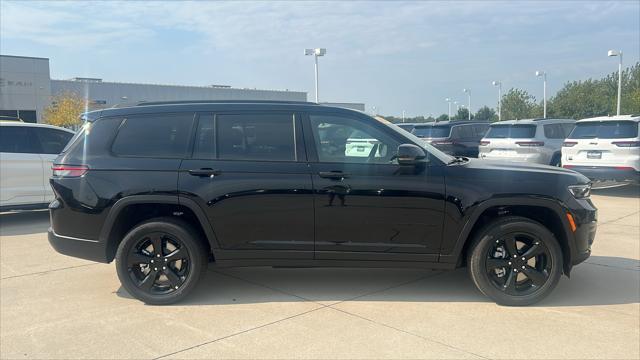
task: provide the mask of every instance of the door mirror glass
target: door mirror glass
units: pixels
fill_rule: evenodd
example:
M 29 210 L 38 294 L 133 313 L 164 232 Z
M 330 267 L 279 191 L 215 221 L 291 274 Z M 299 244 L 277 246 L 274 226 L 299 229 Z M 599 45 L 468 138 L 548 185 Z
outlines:
M 412 144 L 403 144 L 398 146 L 396 158 L 399 165 L 410 166 L 425 162 L 426 154 L 423 149 L 416 145 Z

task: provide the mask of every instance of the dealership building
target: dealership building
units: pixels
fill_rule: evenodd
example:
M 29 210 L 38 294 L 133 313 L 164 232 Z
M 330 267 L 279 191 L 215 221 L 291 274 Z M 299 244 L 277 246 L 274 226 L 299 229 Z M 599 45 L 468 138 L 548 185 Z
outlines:
M 108 82 L 98 78 L 79 77 L 66 80 L 50 79 L 49 58 L 0 55 L 0 116 L 16 116 L 27 122 L 42 122 L 43 111 L 51 104 L 55 96 L 68 92 L 72 92 L 85 98 L 91 109 L 106 108 L 120 104 L 135 103 L 147 101 L 212 100 L 268 100 L 291 101 L 307 101 L 307 93 L 299 91 L 234 88 L 226 85 L 192 86 Z M 365 106 L 361 103 L 322 103 L 365 111 Z

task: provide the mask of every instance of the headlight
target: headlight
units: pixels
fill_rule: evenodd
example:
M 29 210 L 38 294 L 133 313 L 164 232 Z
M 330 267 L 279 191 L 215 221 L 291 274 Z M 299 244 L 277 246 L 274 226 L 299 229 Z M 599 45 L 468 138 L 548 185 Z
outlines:
M 577 199 L 581 199 L 588 198 L 590 195 L 591 188 L 591 184 L 585 184 L 583 185 L 574 185 L 568 186 L 568 189 L 571 194 Z

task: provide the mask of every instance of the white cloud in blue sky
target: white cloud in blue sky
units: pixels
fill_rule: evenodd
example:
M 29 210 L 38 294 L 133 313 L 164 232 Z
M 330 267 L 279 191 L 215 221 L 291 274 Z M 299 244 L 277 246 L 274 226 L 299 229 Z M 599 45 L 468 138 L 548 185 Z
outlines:
M 495 105 L 496 93 L 490 81 L 502 80 L 505 87 L 524 87 L 540 99 L 543 86 L 533 73 L 539 69 L 547 71 L 552 94 L 566 81 L 601 76 L 616 69 L 616 60 L 605 57 L 609 48 L 624 49 L 626 65 L 638 61 L 640 50 L 640 2 L 524 1 L 388 2 L 72 2 L 24 2 L 1 0 L 0 5 L 0 53 L 5 54 L 50 57 L 52 77 L 90 76 L 116 81 L 205 85 L 226 84 L 238 87 L 274 88 L 309 91 L 309 99 L 313 98 L 313 59 L 303 56 L 304 47 L 327 47 L 328 53 L 321 61 L 321 100 L 365 102 L 368 107 L 376 106 L 385 114 L 399 114 L 404 108 L 409 116 L 446 113 L 445 97 L 466 101 L 462 88 L 472 88 L 472 109 L 482 104 Z

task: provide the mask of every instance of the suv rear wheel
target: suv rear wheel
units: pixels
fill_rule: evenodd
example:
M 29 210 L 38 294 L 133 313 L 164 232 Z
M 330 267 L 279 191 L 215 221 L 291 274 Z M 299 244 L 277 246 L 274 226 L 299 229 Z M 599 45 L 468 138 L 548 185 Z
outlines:
M 132 296 L 148 304 L 154 304 L 158 305 L 169 304 L 182 300 L 196 285 L 200 277 L 207 267 L 207 252 L 201 241 L 192 235 L 198 233 L 185 222 L 171 218 L 157 218 L 145 222 L 132 229 L 124 238 L 118 248 L 115 258 L 117 273 L 122 285 Z
M 477 236 L 468 258 L 468 266 L 472 280 L 481 292 L 501 305 L 518 306 L 536 303 L 548 295 L 556 286 L 562 274 L 563 262 L 561 249 L 553 234 L 541 224 L 526 218 L 513 216 L 497 220 L 484 227 Z

